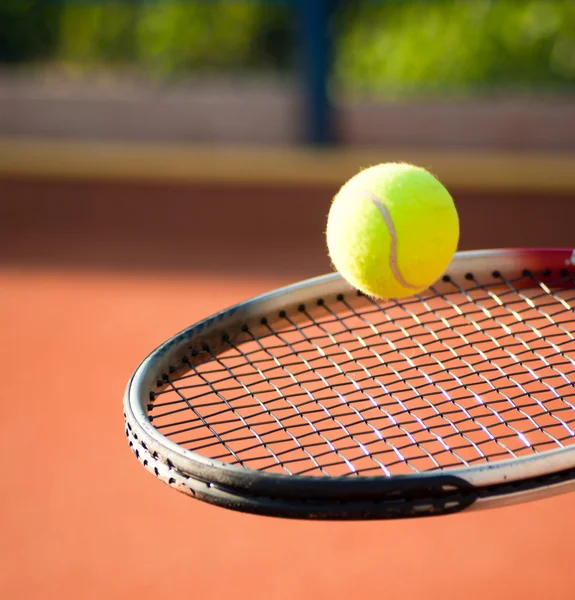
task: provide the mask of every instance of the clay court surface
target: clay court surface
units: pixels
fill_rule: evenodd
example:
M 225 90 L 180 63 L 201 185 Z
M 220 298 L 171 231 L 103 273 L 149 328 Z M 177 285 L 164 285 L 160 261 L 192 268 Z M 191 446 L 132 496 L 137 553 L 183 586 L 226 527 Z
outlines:
M 389 598 L 442 600 L 573 598 L 574 497 L 570 495 L 505 509 L 424 520 L 358 523 L 312 523 L 262 518 L 230 512 L 193 501 L 157 481 L 139 465 L 129 450 L 123 431 L 122 395 L 130 374 L 144 356 L 168 336 L 215 311 L 281 285 L 330 270 L 323 246 L 322 230 L 332 188 L 185 186 L 13 180 L 0 180 L 0 289 L 3 373 L 3 409 L 0 424 L 1 482 L 0 599 L 235 598 L 239 600 Z M 503 245 L 573 245 L 574 198 L 460 194 L 463 248 Z

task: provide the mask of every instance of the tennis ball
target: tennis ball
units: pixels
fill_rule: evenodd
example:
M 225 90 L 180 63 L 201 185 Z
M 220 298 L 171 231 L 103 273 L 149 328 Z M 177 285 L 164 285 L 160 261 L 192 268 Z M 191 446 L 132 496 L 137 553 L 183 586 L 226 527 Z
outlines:
M 410 296 L 425 290 L 443 275 L 453 257 L 459 241 L 459 224 L 458 215 L 452 198 L 444 186 L 427 170 L 413 165 L 401 163 L 384 163 L 364 169 L 343 185 L 333 200 L 328 216 L 326 236 L 330 257 L 334 267 L 354 287 L 369 296 L 379 298 L 400 298 Z

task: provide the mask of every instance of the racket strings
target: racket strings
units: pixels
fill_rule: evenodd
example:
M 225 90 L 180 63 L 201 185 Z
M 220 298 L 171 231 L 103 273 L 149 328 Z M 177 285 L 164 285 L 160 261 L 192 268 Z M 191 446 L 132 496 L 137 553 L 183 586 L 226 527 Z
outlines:
M 536 357 L 544 362 L 546 366 L 550 366 L 543 356 L 532 350 L 526 342 L 518 336 L 514 334 L 512 330 L 499 319 L 493 316 L 487 308 L 478 302 L 477 303 L 484 313 L 496 323 L 504 331 L 505 335 L 510 336 L 520 344 L 524 346 L 527 351 L 531 350 Z M 521 393 L 527 395 L 545 409 L 537 399 L 527 392 L 519 382 L 515 380 L 511 374 L 504 372 L 502 368 L 496 365 L 502 376 L 519 388 Z M 510 350 L 508 346 L 501 345 L 497 339 L 491 332 L 484 330 L 484 334 L 492 341 L 495 347 L 499 347 L 513 360 L 520 365 L 519 361 Z M 513 399 L 500 388 L 497 390 L 513 408 L 517 408 L 529 420 L 537 427 L 531 416 L 528 413 L 521 411 L 521 407 L 514 403 Z M 523 321 L 519 313 L 505 305 L 501 301 L 499 297 L 490 291 L 489 294 L 495 300 L 499 306 L 506 308 L 519 322 Z M 511 428 L 524 443 L 528 444 L 527 438 L 519 431 L 514 428 L 509 421 L 506 425 Z M 492 382 L 482 372 L 478 372 L 478 375 L 495 390 L 496 389 Z M 487 405 L 494 415 L 501 423 L 505 423 L 501 415 L 491 407 Z M 479 329 L 479 324 L 468 314 L 463 316 L 465 316 L 475 328 Z M 514 452 L 505 446 L 499 440 L 494 440 L 502 445 L 514 456 Z M 535 379 L 540 381 L 532 370 L 525 367 Z M 466 297 L 468 297 L 467 292 L 459 287 L 459 291 Z M 539 333 L 527 320 L 525 324 L 535 330 L 541 338 Z M 494 439 L 482 425 L 478 423 L 479 426 L 485 429 L 490 438 Z M 549 432 L 543 432 L 557 442 Z M 486 360 L 488 360 L 484 353 L 480 351 L 481 356 Z M 476 398 L 480 404 L 482 399 L 477 397 Z M 549 389 L 553 392 L 553 388 L 547 384 Z M 470 366 L 463 358 L 461 361 Z M 458 310 L 457 306 L 453 305 L 454 310 Z M 468 341 L 469 346 L 474 345 Z M 450 302 L 449 297 L 445 301 Z
M 459 305 L 462 310 L 471 312 L 473 308 L 477 308 L 476 303 L 482 299 L 478 298 L 475 300 L 459 302 Z M 315 328 L 315 321 L 310 322 L 300 325 L 300 329 L 304 330 Z M 408 307 L 412 304 L 420 304 L 421 300 L 414 301 L 412 298 L 402 302 L 402 306 Z M 362 313 L 368 316 L 371 314 L 380 312 L 380 308 L 372 308 Z M 284 343 L 280 343 L 274 346 L 270 346 L 270 349 L 277 350 L 282 348 L 286 351 Z M 505 304 L 510 307 L 515 303 L 520 304 L 524 301 L 519 298 L 514 301 L 511 300 Z M 536 300 L 544 296 L 549 296 L 548 292 L 543 291 L 541 294 L 535 295 L 533 299 Z M 483 319 L 476 319 L 477 323 L 482 324 L 490 319 L 484 316 Z M 260 335 L 260 340 L 273 335 L 273 331 L 270 331 L 268 334 Z M 415 329 L 418 325 L 415 323 L 407 326 L 407 329 Z M 511 291 L 501 293 L 501 298 L 510 295 Z M 245 353 L 249 356 L 254 353 L 258 350 L 252 350 Z M 313 335 L 307 335 L 306 337 L 311 340 L 315 339 Z M 555 305 L 556 301 L 552 301 L 546 304 L 551 305 Z M 478 286 L 475 291 L 486 289 Z M 333 322 L 337 321 L 336 316 L 330 320 Z M 564 308 L 560 308 L 558 312 L 564 312 Z M 329 323 L 330 319 L 324 319 L 325 323 Z M 377 336 L 377 333 L 372 333 L 371 337 Z M 449 325 L 446 325 L 446 329 L 449 329 Z M 546 306 L 543 302 L 542 307 Z M 316 337 L 320 339 L 321 335 Z M 264 360 L 259 362 L 265 362 L 265 358 Z M 273 359 L 268 360 L 273 362 Z M 312 352 L 312 350 L 307 351 Z
M 332 303 L 321 302 L 255 331 L 248 329 L 244 338 L 198 364 L 191 364 L 184 375 L 170 377 L 167 386 L 155 396 L 152 413 L 155 426 L 165 435 L 189 449 L 215 459 L 253 469 L 313 475 L 393 474 L 476 464 L 531 454 L 573 443 L 575 435 L 575 326 L 571 304 L 575 299 L 573 289 L 558 290 L 531 277 L 533 288 L 523 289 L 523 283 L 500 278 L 497 288 L 474 283 L 470 290 L 451 282 L 452 292 L 383 303 L 350 295 Z
M 283 349 L 284 353 L 275 355 L 269 358 L 259 358 L 258 362 L 264 370 L 266 365 L 272 365 L 278 359 L 283 359 L 289 356 L 293 356 L 293 352 L 298 344 L 292 344 L 292 350 L 287 349 L 283 343 L 268 347 L 270 351 Z M 545 334 L 539 349 L 549 349 L 552 339 L 564 335 L 560 333 L 546 333 L 550 328 L 555 327 L 557 323 L 549 323 L 539 328 L 540 333 Z M 456 334 L 451 338 L 445 336 L 443 341 L 448 342 L 452 340 L 463 339 L 459 346 L 451 344 L 451 350 L 458 352 L 456 358 L 463 356 L 476 356 L 475 350 L 467 355 L 461 353 L 461 350 L 469 346 L 468 341 Z M 336 346 L 339 347 L 339 343 L 335 342 L 323 346 L 325 350 L 330 350 L 333 357 L 339 356 L 340 364 L 353 363 L 354 360 L 346 357 L 344 352 L 338 352 Z M 377 332 L 363 337 L 364 341 L 369 342 L 373 349 L 388 347 L 387 342 L 377 342 L 381 335 Z M 202 387 L 201 383 L 195 382 L 195 374 L 189 374 L 178 378 L 179 381 L 192 380 L 188 385 L 182 386 L 190 389 Z M 538 349 L 531 341 L 528 347 L 515 352 L 518 356 Z M 257 353 L 256 349 L 244 353 L 246 357 L 246 373 L 250 369 L 251 356 Z M 297 352 L 302 355 L 316 353 L 313 349 L 300 348 Z M 234 376 L 225 373 L 217 383 L 222 383 L 228 380 L 234 380 Z M 205 373 L 217 373 L 221 375 L 221 369 L 217 366 L 206 370 Z M 500 325 L 492 327 L 483 327 L 482 329 L 486 334 L 491 330 L 500 330 Z M 300 364 L 299 359 L 292 362 L 283 361 L 286 366 L 294 367 Z M 323 336 L 311 336 L 307 339 L 312 342 L 321 340 Z M 474 324 L 478 326 L 490 319 L 486 317 L 482 320 L 475 320 Z M 394 353 L 393 348 L 380 352 L 382 356 Z M 310 356 L 308 361 L 313 363 L 321 358 Z M 448 324 L 444 330 L 453 331 L 452 326 Z M 161 391 L 156 393 L 158 397 L 167 392 Z M 437 329 L 436 334 L 442 333 L 442 329 Z M 526 346 L 522 341 L 516 344 Z M 241 371 L 237 371 L 235 375 L 241 375 Z M 299 374 L 306 372 L 305 367 Z M 285 379 L 292 376 L 285 375 Z M 171 402 L 164 402 L 166 406 Z M 408 327 L 404 330 L 409 331 Z
M 420 445 L 417 438 L 414 437 L 409 430 L 404 427 L 394 418 L 393 414 L 388 411 L 382 406 L 378 404 L 373 396 L 366 393 L 364 388 L 359 386 L 358 382 L 350 378 L 353 384 L 367 396 L 373 406 L 377 408 L 397 427 L 406 435 L 410 443 L 420 447 L 422 451 L 427 454 L 436 467 L 440 466 L 432 453 L 427 450 L 425 445 Z M 384 383 L 378 377 L 373 377 L 367 367 L 359 359 L 356 363 L 364 370 L 368 377 L 381 387 L 381 389 L 399 404 L 404 410 L 409 411 L 406 405 L 402 400 L 387 389 Z M 419 425 L 422 431 L 426 431 L 429 435 L 429 439 L 434 439 L 442 445 L 445 450 L 452 451 L 457 455 L 456 450 L 450 448 L 445 442 L 443 438 L 428 427 L 424 419 L 420 418 L 416 413 L 412 413 L 412 415 Z M 353 330 L 334 312 L 328 308 L 326 309 L 336 317 L 344 330 L 359 341 L 364 347 L 368 347 L 364 340 Z M 407 380 L 403 380 L 402 375 L 392 366 L 388 364 L 389 369 L 414 392 L 414 397 L 420 397 L 419 393 L 411 383 Z M 391 437 L 386 438 L 386 442 L 393 450 L 400 460 L 404 461 L 411 467 L 410 461 L 406 459 L 398 447 L 393 444 Z M 385 339 L 385 336 L 381 334 L 375 325 L 366 321 L 367 325 L 373 328 L 375 333 Z M 370 425 L 377 433 L 378 440 L 384 440 L 382 433 L 380 429 L 375 429 L 371 423 Z M 436 415 L 441 415 L 436 407 L 425 398 L 431 408 L 435 411 Z M 391 474 L 384 464 L 381 469 L 389 476 Z M 374 356 L 380 361 L 382 361 L 381 355 L 377 352 L 373 352 Z M 443 414 L 443 418 L 456 429 L 447 416 Z M 426 350 L 414 339 L 424 354 L 426 354 Z M 388 340 L 388 342 L 395 351 L 395 346 Z M 413 366 L 408 357 L 405 357 L 409 364 Z M 371 455 L 366 451 L 369 456 L 375 460 Z M 369 424 L 369 421 L 365 420 L 363 421 Z
M 485 326 L 486 322 L 491 320 L 492 317 L 483 315 L 483 318 L 475 319 L 475 323 L 482 326 L 485 331 L 489 331 L 490 328 Z M 286 354 L 291 354 L 295 348 L 291 350 L 286 349 L 284 342 L 278 344 L 268 346 L 270 350 L 278 350 L 283 349 Z M 444 324 L 444 329 L 438 328 L 436 333 L 443 333 L 444 330 L 451 330 L 452 327 L 447 320 L 438 314 L 438 318 L 440 318 Z M 553 319 L 554 313 L 549 313 L 550 322 L 543 326 L 542 329 L 547 329 L 558 324 Z M 366 341 L 369 340 L 372 342 L 374 338 L 379 338 L 379 333 L 375 330 L 365 337 Z M 565 308 L 571 310 L 569 306 L 560 298 L 556 298 L 557 301 L 562 302 L 564 306 L 559 308 L 556 314 L 565 312 Z M 471 302 L 459 303 L 459 309 L 464 310 L 468 310 L 466 305 L 476 307 L 475 302 Z M 262 365 L 267 362 L 271 363 L 275 361 L 276 357 L 260 358 L 259 361 Z M 315 327 L 315 322 L 304 324 L 299 328 L 303 330 Z M 538 308 L 544 308 L 547 306 L 551 306 L 556 304 L 555 300 L 548 303 L 540 303 Z M 366 316 L 380 311 L 380 308 L 376 308 L 364 312 Z M 311 341 L 315 341 L 321 339 L 322 336 L 318 336 L 308 335 L 307 338 Z M 405 330 L 415 329 L 420 322 L 405 326 Z M 312 353 L 313 349 L 305 350 L 307 349 L 297 349 L 302 354 L 307 353 Z M 257 352 L 257 350 L 250 350 L 245 353 L 247 357 L 251 357 L 251 355 Z M 547 333 L 546 338 L 549 341 L 554 335 L 556 336 L 561 334 L 551 334 Z M 403 302 L 402 306 L 407 309 L 412 302 Z M 505 304 L 511 311 L 513 302 L 509 302 Z M 518 299 L 514 304 L 522 304 L 524 300 Z M 540 295 L 534 295 L 532 299 L 536 300 L 542 296 Z M 192 378 L 194 375 L 188 375 L 181 378 L 181 379 Z M 490 329 L 499 329 L 499 326 L 494 326 Z M 372 344 L 373 348 L 377 347 L 378 343 Z M 218 372 L 220 371 L 219 366 L 214 369 Z M 337 346 L 337 342 L 333 342 L 333 347 Z M 264 335 L 259 337 L 262 339 L 268 336 Z M 337 321 L 337 317 L 333 317 L 333 321 Z M 164 392 L 158 392 L 157 396 L 160 395 Z M 369 323 L 368 323 L 368 328 L 373 326 Z M 550 294 L 543 292 L 544 296 Z M 460 348 L 467 344 L 465 341 L 464 343 Z M 326 348 L 334 350 L 327 345 Z M 273 331 L 267 335 L 273 335 Z M 278 358 L 282 358 L 282 356 L 278 354 Z M 296 346 L 297 342 L 291 345 Z M 330 323 L 327 319 L 325 323 Z M 480 302 L 479 298 L 475 301 Z M 295 361 L 293 365 L 298 364 Z M 384 342 L 379 345 L 383 346 Z M 505 292 L 502 296 L 506 296 Z M 471 314 L 471 310 L 467 311 Z M 453 349 L 458 350 L 459 348 L 455 348 Z

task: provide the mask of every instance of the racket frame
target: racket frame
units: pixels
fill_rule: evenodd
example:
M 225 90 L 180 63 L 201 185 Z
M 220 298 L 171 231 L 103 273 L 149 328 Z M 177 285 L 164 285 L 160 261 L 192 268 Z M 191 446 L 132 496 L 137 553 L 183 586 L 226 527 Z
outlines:
M 124 397 L 126 432 L 133 451 L 146 468 L 165 483 L 188 495 L 219 506 L 252 513 L 295 518 L 336 519 L 376 519 L 440 515 L 465 510 L 489 508 L 528 501 L 575 490 L 575 445 L 524 457 L 449 469 L 391 476 L 312 476 L 279 474 L 252 470 L 211 459 L 180 446 L 160 433 L 153 425 L 148 414 L 152 395 L 169 383 L 169 378 L 189 369 L 190 362 L 202 362 L 208 349 L 210 357 L 236 339 L 240 339 L 246 327 L 255 335 L 283 317 L 320 301 L 330 302 L 357 292 L 335 272 L 300 282 L 262 295 L 219 312 L 178 333 L 154 350 L 140 365 L 129 380 Z M 527 280 L 529 273 L 536 273 L 539 281 L 551 283 L 559 274 L 574 275 L 575 250 L 553 249 L 506 249 L 457 252 L 444 278 L 433 286 L 438 293 L 453 291 L 453 282 L 464 289 L 522 278 Z

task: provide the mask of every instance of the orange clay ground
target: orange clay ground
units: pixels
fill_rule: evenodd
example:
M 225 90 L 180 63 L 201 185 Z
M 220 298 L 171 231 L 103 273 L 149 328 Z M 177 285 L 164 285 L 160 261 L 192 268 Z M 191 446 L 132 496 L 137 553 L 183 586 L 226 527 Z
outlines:
M 171 490 L 148 474 L 131 455 L 123 432 L 122 397 L 129 376 L 142 358 L 166 337 L 221 308 L 328 267 L 321 252 L 321 242 L 298 239 L 297 262 L 281 252 L 281 240 L 270 250 L 278 263 L 278 269 L 250 268 L 249 250 L 222 249 L 223 238 L 209 269 L 200 268 L 199 250 L 207 251 L 208 235 L 183 241 L 179 224 L 174 225 L 190 266 L 160 273 L 145 244 L 159 244 L 158 263 L 170 261 L 163 249 L 171 238 L 163 233 L 156 242 L 148 236 L 154 227 L 169 228 L 170 222 L 157 215 L 138 216 L 138 231 L 118 230 L 100 214 L 70 216 L 71 206 L 101 195 L 103 204 L 135 195 L 132 206 L 153 207 L 147 192 L 51 183 L 0 182 L 2 205 L 11 209 L 1 223 L 0 301 L 2 376 L 2 411 L 0 421 L 0 599 L 12 600 L 233 598 L 238 600 L 383 598 L 443 600 L 572 598 L 575 497 L 569 495 L 517 507 L 424 520 L 357 523 L 312 523 L 253 517 L 201 504 Z M 237 244 L 237 232 L 228 222 L 224 229 Z M 158 197 L 173 198 L 174 190 L 157 190 Z M 136 247 L 146 259 L 139 262 L 130 254 Z M 197 191 L 177 191 L 193 199 Z M 138 233 L 147 227 L 143 241 Z

